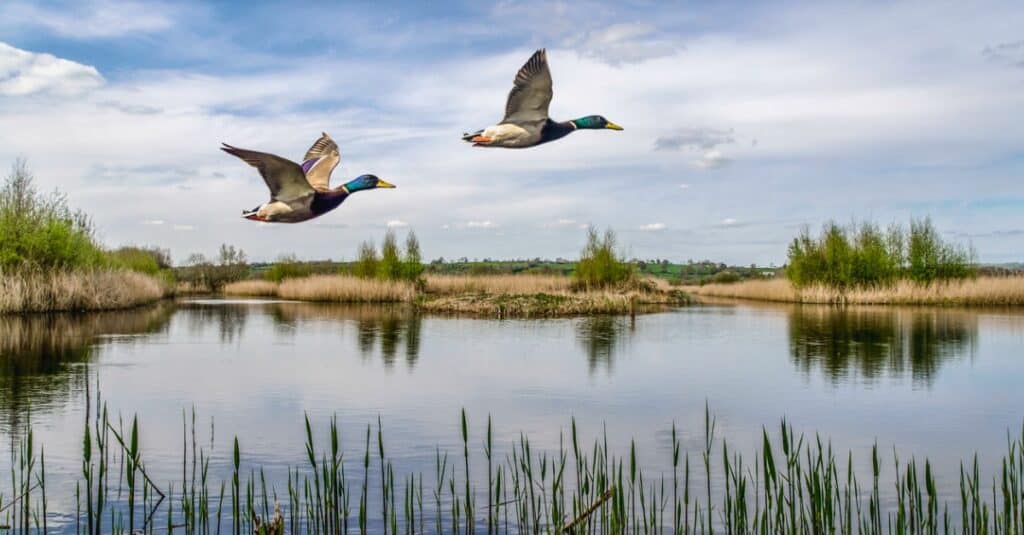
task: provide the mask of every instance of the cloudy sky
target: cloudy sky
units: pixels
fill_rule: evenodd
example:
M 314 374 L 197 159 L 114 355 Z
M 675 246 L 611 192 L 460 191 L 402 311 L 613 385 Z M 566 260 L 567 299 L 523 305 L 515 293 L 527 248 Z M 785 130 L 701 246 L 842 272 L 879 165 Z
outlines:
M 884 223 L 929 215 L 949 238 L 972 242 L 984 262 L 1020 261 L 1024 242 L 1024 2 L 1000 2 L 538 2 L 392 3 L 260 3 L 241 8 L 228 2 L 176 2 L 3 0 L 0 4 L 0 166 L 26 157 L 42 188 L 66 191 L 71 203 L 92 214 L 105 244 L 158 244 L 182 259 L 192 252 L 212 253 L 222 241 L 240 246 L 256 260 L 291 252 L 305 258 L 351 258 L 362 239 L 380 239 L 387 227 L 417 231 L 427 257 L 573 257 L 579 252 L 585 224 L 614 228 L 630 256 L 769 264 L 784 262 L 786 244 L 801 225 L 869 218 Z M 344 158 L 334 181 L 372 172 L 396 184 L 398 189 L 361 193 L 321 219 L 301 225 L 261 225 L 239 218 L 240 211 L 266 201 L 266 190 L 255 170 L 216 149 L 223 142 L 298 159 L 322 130 L 335 136 Z M 458 137 L 499 120 L 514 73 L 536 48 L 547 47 L 556 92 L 550 111 L 557 120 L 601 113 L 626 130 L 584 132 L 530 150 L 473 149 Z

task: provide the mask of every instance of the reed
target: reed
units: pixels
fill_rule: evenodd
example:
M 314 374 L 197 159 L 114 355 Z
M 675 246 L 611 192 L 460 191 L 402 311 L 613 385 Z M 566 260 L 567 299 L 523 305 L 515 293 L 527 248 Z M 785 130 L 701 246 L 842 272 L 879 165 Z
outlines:
M 482 275 L 478 276 L 466 275 L 428 275 L 424 278 L 426 294 L 445 296 L 475 294 L 528 294 L 562 292 L 570 291 L 573 281 L 568 277 L 553 275 Z
M 133 307 L 156 301 L 172 292 L 167 284 L 154 277 L 136 272 L 123 270 L 59 271 L 45 272 L 30 270 L 24 271 L 0 273 L 0 313 L 109 310 Z
M 287 279 L 278 286 L 277 293 L 280 298 L 313 301 L 379 303 L 412 301 L 416 296 L 416 288 L 412 282 L 372 279 L 361 279 L 353 276 L 337 275 L 322 275 L 299 279 Z
M 207 442 L 200 440 L 195 411 L 183 413 L 181 479 L 165 484 L 150 479 L 138 419 L 113 418 L 97 393 L 94 405 L 88 403 L 83 431 L 81 477 L 75 486 L 75 511 L 54 511 L 47 496 L 45 455 L 29 428 L 12 451 L 9 496 L 0 495 L 0 525 L 20 532 L 43 531 L 57 520 L 78 533 L 146 533 L 180 530 L 187 534 L 245 533 L 311 533 L 460 533 L 675 533 L 932 533 L 956 531 L 1012 535 L 1024 531 L 1024 427 L 1007 437 L 1007 450 L 991 480 L 980 474 L 977 456 L 956 466 L 936 467 L 928 459 L 901 461 L 899 455 L 883 456 L 876 445 L 860 471 L 852 453 L 840 454 L 824 439 L 796 434 L 785 419 L 773 433 L 762 429 L 761 446 L 748 455 L 736 450 L 717 432 L 715 419 L 706 407 L 699 464 L 691 465 L 691 453 L 683 450 L 679 430 L 673 424 L 665 467 L 671 465 L 671 474 L 645 474 L 635 441 L 621 457 L 609 450 L 607 432 L 585 445 L 573 420 L 554 451 L 536 450 L 525 434 L 508 444 L 495 445 L 489 416 L 483 443 L 470 440 L 470 421 L 465 410 L 459 416 L 462 462 L 449 462 L 448 453 L 437 449 L 432 477 L 415 473 L 396 478 L 396 468 L 385 448 L 384 427 L 378 418 L 375 436 L 369 424 L 359 449 L 347 453 L 341 446 L 337 418 L 330 419 L 325 448 L 321 449 L 308 416 L 304 423 L 305 465 L 288 468 L 284 490 L 268 484 L 265 470 L 247 461 L 237 436 L 223 460 L 215 454 L 212 421 Z M 959 473 L 959 500 L 942 499 L 937 488 L 937 468 Z M 470 475 L 471 459 L 479 446 L 486 461 L 486 490 Z M 211 461 L 229 466 L 228 478 L 216 484 L 208 475 Z M 433 501 L 424 501 L 424 488 L 432 489 Z M 895 490 L 891 499 L 879 490 L 884 486 Z
M 270 297 L 278 296 L 278 283 L 268 280 L 261 280 L 253 279 L 234 282 L 226 284 L 222 289 L 222 293 L 226 295 L 241 296 Z
M 994 306 L 1015 306 L 1024 305 L 1024 276 L 1009 277 L 989 277 L 933 283 L 929 285 L 905 281 L 900 281 L 889 287 L 857 288 L 842 290 L 821 285 L 814 285 L 797 289 L 788 280 L 780 279 L 748 281 L 732 284 L 710 284 L 698 287 L 688 287 L 688 291 L 702 296 L 736 298 L 784 302 L 828 304 L 870 304 L 925 305 Z

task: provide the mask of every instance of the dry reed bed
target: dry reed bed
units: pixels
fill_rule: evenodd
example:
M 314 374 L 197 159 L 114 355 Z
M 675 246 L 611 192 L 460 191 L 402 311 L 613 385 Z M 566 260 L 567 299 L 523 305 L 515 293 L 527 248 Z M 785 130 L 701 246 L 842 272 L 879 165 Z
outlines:
M 391 281 L 372 279 L 363 279 L 351 276 L 335 275 L 320 275 L 303 278 L 283 280 L 277 287 L 277 296 L 286 299 L 313 301 L 348 302 L 380 303 L 391 302 L 405 302 L 414 300 L 417 294 L 415 286 L 411 282 L 401 281 Z
M 493 275 L 481 276 L 459 275 L 427 275 L 425 279 L 427 293 L 439 295 L 492 294 L 529 294 L 563 292 L 571 290 L 572 279 L 564 276 L 550 275 Z
M 929 305 L 998 306 L 1011 306 L 1024 305 L 1024 277 L 982 277 L 977 279 L 922 285 L 908 281 L 901 281 L 891 288 L 870 288 L 849 290 L 845 292 L 822 286 L 814 286 L 797 290 L 788 280 L 780 279 L 757 281 L 748 281 L 732 284 L 710 284 L 700 287 L 687 288 L 693 293 L 704 296 L 815 304 L 874 304 Z
M 164 284 L 154 277 L 130 271 L 108 271 L 99 270 L 82 272 L 36 273 L 31 272 L 0 274 L 0 313 L 113 310 L 132 307 L 154 302 L 164 297 L 169 292 Z
M 278 296 L 278 284 L 274 282 L 263 280 L 245 280 L 226 284 L 221 291 L 226 295 L 241 296 L 270 297 Z

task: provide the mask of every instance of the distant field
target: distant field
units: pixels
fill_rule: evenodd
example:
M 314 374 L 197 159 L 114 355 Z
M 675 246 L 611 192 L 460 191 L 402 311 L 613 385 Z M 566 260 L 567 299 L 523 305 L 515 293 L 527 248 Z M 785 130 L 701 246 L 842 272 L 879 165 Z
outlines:
M 641 275 L 647 275 L 682 284 L 699 284 L 713 282 L 726 282 L 757 278 L 774 277 L 779 269 L 772 267 L 748 266 L 729 266 L 725 264 L 706 261 L 681 264 L 662 260 L 630 261 Z M 568 260 L 486 260 L 433 261 L 425 265 L 425 274 L 452 275 L 500 275 L 515 274 L 572 276 L 577 262 Z M 334 274 L 351 272 L 354 262 L 313 261 L 303 263 L 314 274 Z M 252 278 L 261 278 L 273 263 L 255 263 L 250 266 Z

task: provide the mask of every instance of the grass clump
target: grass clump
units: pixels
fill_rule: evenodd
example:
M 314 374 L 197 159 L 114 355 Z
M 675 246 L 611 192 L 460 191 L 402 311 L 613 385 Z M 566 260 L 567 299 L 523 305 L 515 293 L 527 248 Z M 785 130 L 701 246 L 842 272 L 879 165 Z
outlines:
M 966 279 L 974 276 L 973 251 L 967 247 L 943 241 L 929 218 L 911 221 L 908 233 L 899 225 L 894 225 L 884 232 L 877 226 L 869 222 L 843 227 L 833 222 L 827 223 L 816 239 L 805 227 L 789 246 L 786 275 L 796 288 L 820 286 L 842 291 L 858 288 L 890 287 L 900 280 L 909 280 L 922 285 L 929 285 L 934 282 Z
M 587 231 L 587 240 L 573 274 L 577 284 L 585 288 L 603 288 L 617 285 L 629 281 L 634 278 L 635 274 L 631 266 L 622 260 L 616 249 L 616 236 L 611 229 L 606 230 L 603 236 L 599 235 L 596 229 L 590 227 Z

